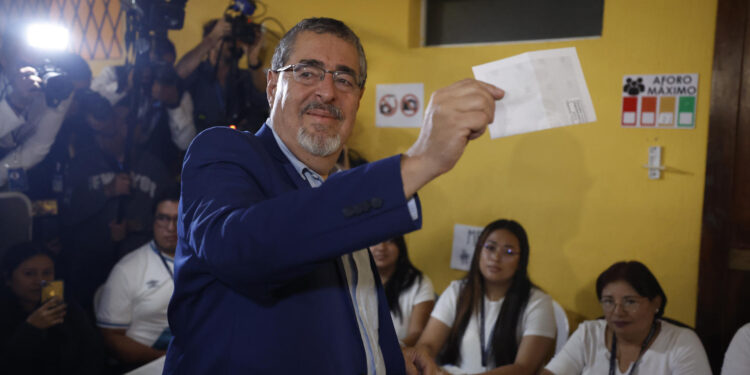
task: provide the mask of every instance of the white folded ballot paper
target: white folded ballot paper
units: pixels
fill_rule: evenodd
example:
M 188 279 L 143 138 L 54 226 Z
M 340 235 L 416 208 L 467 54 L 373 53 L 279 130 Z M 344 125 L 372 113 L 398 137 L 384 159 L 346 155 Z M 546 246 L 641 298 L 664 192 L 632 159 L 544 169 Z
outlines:
M 495 85 L 506 91 L 505 97 L 496 103 L 494 122 L 489 125 L 491 139 L 495 138 L 571 125 L 596 121 L 596 116 L 575 47 L 530 52 L 477 66 L 472 67 L 476 79 Z

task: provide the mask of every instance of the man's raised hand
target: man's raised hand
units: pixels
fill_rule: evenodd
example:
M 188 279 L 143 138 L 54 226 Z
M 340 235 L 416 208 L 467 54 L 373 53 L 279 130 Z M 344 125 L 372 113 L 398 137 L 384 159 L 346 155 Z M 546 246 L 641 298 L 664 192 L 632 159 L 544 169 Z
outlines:
M 487 126 L 494 119 L 495 101 L 504 98 L 504 91 L 492 85 L 472 79 L 466 79 L 434 92 L 426 111 L 423 127 L 417 140 L 404 155 L 402 159 L 402 175 L 405 196 L 410 197 L 420 188 L 433 179 L 453 168 L 460 157 L 469 141 L 477 138 L 483 134 Z

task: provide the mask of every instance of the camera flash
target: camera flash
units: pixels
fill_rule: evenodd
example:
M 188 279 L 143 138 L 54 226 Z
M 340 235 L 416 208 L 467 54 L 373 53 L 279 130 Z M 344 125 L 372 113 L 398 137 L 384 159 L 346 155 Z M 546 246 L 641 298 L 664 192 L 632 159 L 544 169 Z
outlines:
M 28 44 L 35 48 L 54 51 L 63 51 L 68 47 L 69 39 L 69 33 L 67 28 L 59 25 L 47 23 L 35 23 L 28 26 L 26 30 L 26 39 Z

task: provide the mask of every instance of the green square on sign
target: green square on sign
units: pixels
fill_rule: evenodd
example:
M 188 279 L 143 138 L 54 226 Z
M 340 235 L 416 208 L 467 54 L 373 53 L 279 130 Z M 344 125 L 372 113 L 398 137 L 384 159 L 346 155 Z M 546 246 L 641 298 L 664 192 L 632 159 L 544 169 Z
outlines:
M 678 107 L 678 114 L 677 118 L 678 120 L 677 127 L 694 127 L 695 121 L 695 106 L 696 98 L 691 96 L 689 97 L 680 97 Z

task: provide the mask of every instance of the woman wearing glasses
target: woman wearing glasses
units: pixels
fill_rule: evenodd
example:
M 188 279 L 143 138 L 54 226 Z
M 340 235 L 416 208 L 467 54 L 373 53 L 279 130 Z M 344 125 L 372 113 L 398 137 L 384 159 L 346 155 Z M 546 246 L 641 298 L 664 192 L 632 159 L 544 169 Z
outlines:
M 553 351 L 556 329 L 552 299 L 532 284 L 527 273 L 529 258 L 529 242 L 525 231 L 519 223 L 511 220 L 498 220 L 487 225 L 481 233 L 477 242 L 469 272 L 464 279 L 452 282 L 439 299 L 430 319 L 417 345 L 436 358 L 446 372 L 465 374 L 485 373 L 490 374 L 536 374 Z
M 711 374 L 706 354 L 700 340 L 692 330 L 669 323 L 663 316 L 667 298 L 653 274 L 640 261 L 617 262 L 599 276 L 596 283 L 597 296 L 601 303 L 604 319 L 583 322 L 562 349 L 541 373 L 547 375 L 588 374 L 694 374 L 698 375 Z

